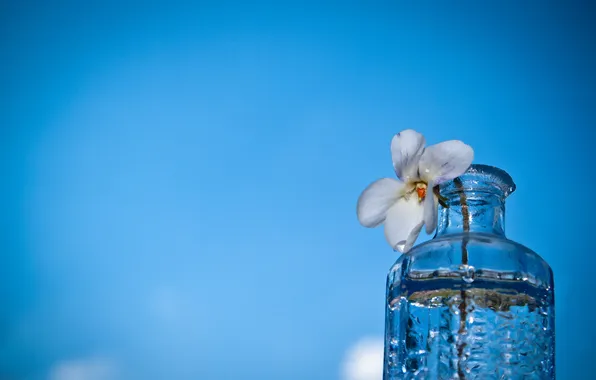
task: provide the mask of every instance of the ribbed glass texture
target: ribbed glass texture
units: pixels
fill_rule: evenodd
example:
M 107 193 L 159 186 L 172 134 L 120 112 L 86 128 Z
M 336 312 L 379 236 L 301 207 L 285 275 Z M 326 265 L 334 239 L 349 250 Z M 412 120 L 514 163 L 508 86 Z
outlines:
M 507 239 L 504 231 L 505 199 L 516 187 L 507 172 L 490 166 L 473 165 L 465 174 L 455 180 L 441 185 L 441 195 L 446 198 L 447 207 L 439 207 L 439 224 L 435 237 L 398 258 L 388 274 L 387 282 L 384 379 L 555 379 L 554 287 L 552 269 L 538 254 L 520 244 Z

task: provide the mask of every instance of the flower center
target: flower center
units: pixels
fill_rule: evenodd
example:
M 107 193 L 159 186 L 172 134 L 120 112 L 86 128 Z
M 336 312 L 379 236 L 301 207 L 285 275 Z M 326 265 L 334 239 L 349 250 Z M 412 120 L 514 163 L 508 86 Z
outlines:
M 423 182 L 420 182 L 416 183 L 416 191 L 418 195 L 419 201 L 422 202 L 425 198 L 427 190 L 427 184 Z

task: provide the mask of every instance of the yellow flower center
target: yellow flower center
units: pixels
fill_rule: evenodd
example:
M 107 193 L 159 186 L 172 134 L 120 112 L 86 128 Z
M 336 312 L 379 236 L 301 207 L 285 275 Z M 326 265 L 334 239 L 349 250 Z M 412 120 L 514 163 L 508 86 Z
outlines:
M 419 201 L 420 202 L 422 202 L 425 198 L 427 190 L 427 184 L 423 182 L 419 182 L 417 183 L 416 184 L 416 191 L 418 195 Z

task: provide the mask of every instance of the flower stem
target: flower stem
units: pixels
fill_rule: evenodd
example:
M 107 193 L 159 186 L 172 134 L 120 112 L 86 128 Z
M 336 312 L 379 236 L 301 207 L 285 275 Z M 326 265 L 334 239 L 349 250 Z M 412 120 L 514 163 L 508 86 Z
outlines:
M 460 324 L 458 332 L 459 337 L 457 346 L 458 360 L 458 376 L 461 380 L 465 380 L 465 375 L 463 363 L 464 350 L 466 345 L 462 338 L 463 335 L 467 334 L 466 328 L 467 314 L 467 293 L 463 288 L 460 292 L 462 301 L 459 306 L 460 316 Z M 462 266 L 468 266 L 468 251 L 467 247 L 469 240 L 470 222 L 468 205 L 462 181 L 457 177 L 454 181 L 460 195 L 460 202 L 462 210 L 463 226 L 464 235 L 462 241 L 462 245 L 461 249 L 462 253 Z

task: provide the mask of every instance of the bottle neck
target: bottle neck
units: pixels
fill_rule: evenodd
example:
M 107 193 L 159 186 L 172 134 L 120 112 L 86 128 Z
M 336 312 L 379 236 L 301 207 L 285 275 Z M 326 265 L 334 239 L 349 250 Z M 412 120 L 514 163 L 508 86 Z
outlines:
M 453 180 L 440 184 L 440 195 L 445 198 L 445 207 L 440 206 L 439 210 L 437 236 L 441 236 L 449 234 L 468 232 L 477 232 L 493 234 L 504 237 L 505 200 L 515 189 L 515 185 L 511 177 L 504 171 L 495 167 L 484 165 L 474 164 L 463 175 Z
M 505 237 L 505 227 L 504 223 L 505 211 L 505 205 L 503 193 L 493 192 L 475 191 L 472 189 L 453 191 L 452 193 L 442 195 L 446 197 L 446 204 L 448 207 L 439 206 L 438 227 L 436 236 L 466 232 L 477 232 L 494 234 Z

